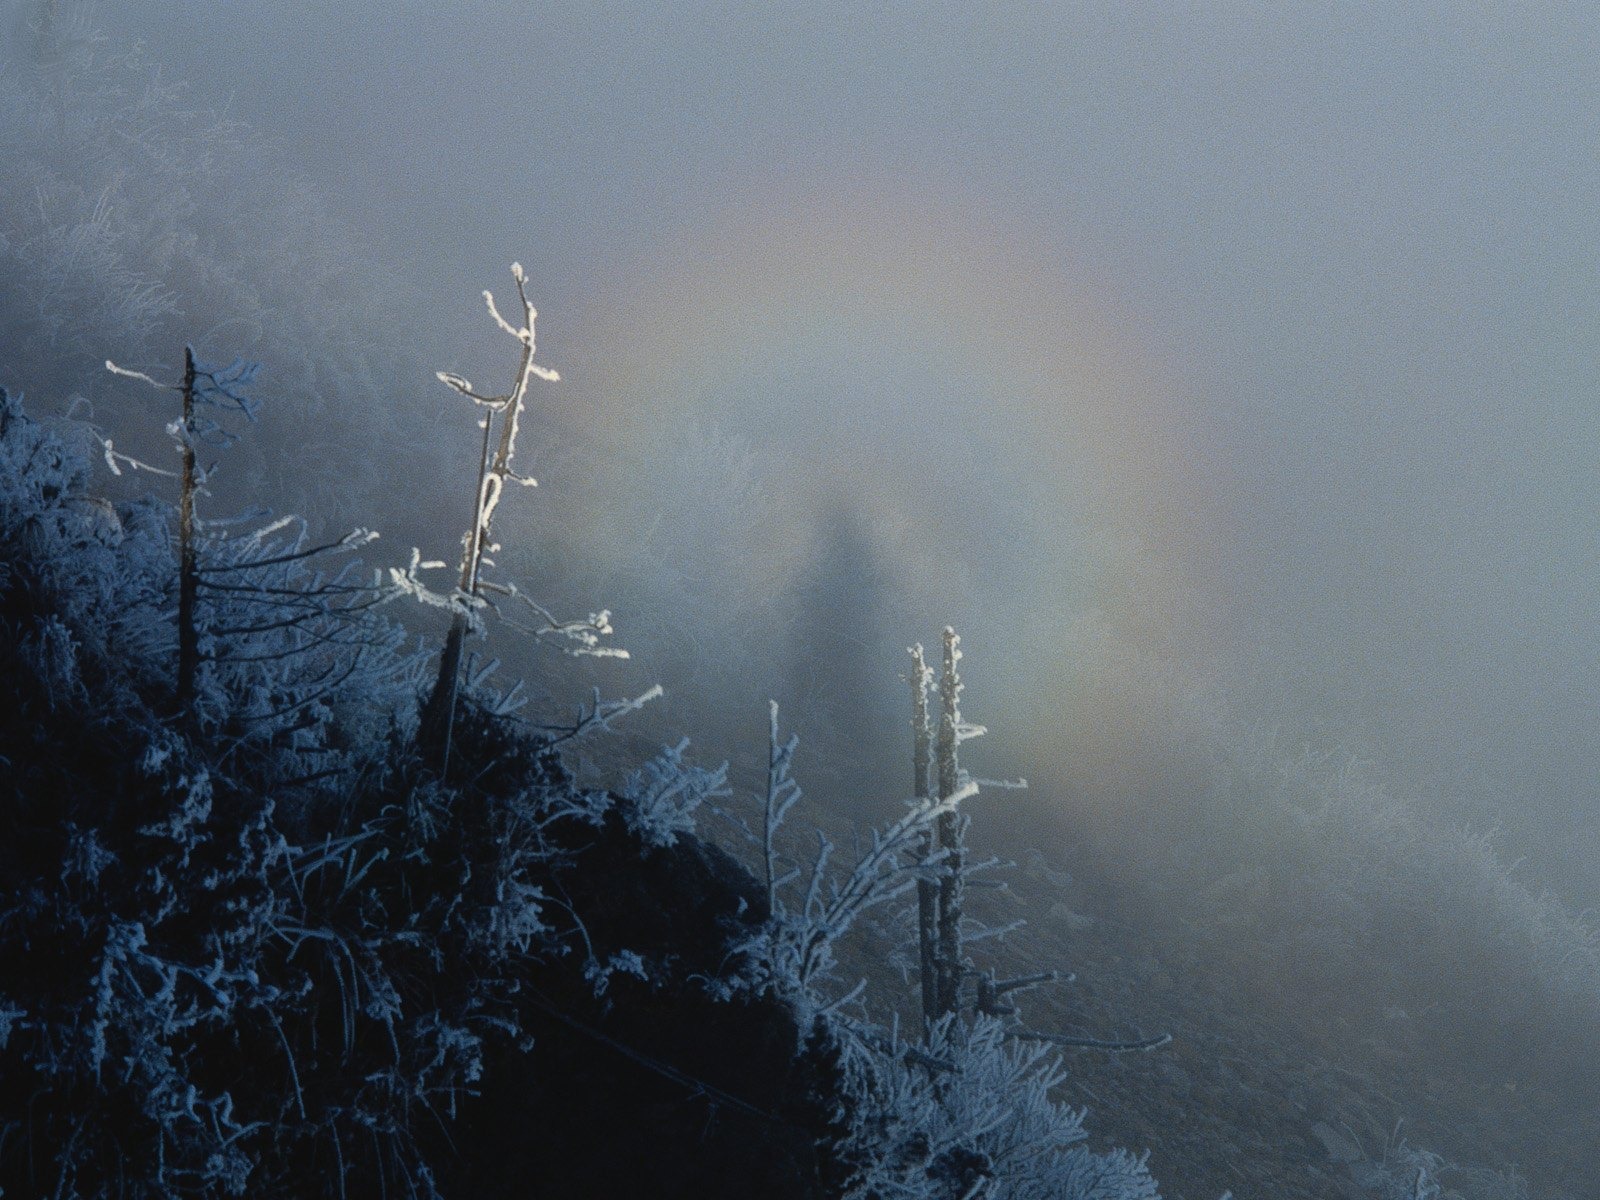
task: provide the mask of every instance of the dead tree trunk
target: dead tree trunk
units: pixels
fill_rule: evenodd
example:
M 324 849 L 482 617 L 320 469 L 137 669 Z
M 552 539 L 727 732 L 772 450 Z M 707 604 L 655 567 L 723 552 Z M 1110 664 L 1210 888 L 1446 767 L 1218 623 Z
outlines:
M 477 393 L 465 378 L 441 372 L 439 380 L 485 409 L 484 430 L 472 521 L 464 541 L 457 600 L 461 606 L 475 605 L 481 600 L 479 577 L 485 554 L 491 547 L 491 530 L 494 512 L 508 482 L 532 484 L 512 470 L 516 439 L 527 392 L 533 378 L 558 381 L 557 373 L 534 363 L 536 311 L 526 294 L 526 277 L 520 264 L 513 264 L 513 276 L 522 308 L 523 326 L 515 328 L 500 314 L 489 291 L 483 294 L 491 316 L 500 328 L 520 343 L 520 361 L 508 394 L 493 396 Z M 438 754 L 436 760 L 441 777 L 447 770 L 463 653 L 463 642 L 473 623 L 465 607 L 459 607 L 453 617 L 436 677 L 422 712 L 419 739 Z
M 943 1016 L 958 1012 L 959 991 L 965 969 L 961 933 L 965 867 L 963 836 L 965 818 L 957 809 L 940 815 L 937 828 L 941 865 L 937 895 L 935 965 L 937 1014 Z M 961 785 L 958 750 L 961 733 L 959 706 L 960 682 L 956 667 L 960 659 L 959 638 L 950 626 L 943 633 L 942 675 L 939 684 L 940 716 L 937 734 L 937 784 L 941 800 L 955 795 Z
M 179 435 L 182 465 L 179 510 L 179 588 L 177 625 L 178 653 L 175 699 L 179 713 L 187 717 L 193 703 L 199 659 L 198 633 L 196 614 L 199 580 L 196 543 L 195 508 L 197 477 L 194 412 L 197 369 L 193 349 L 186 346 L 183 381 L 181 387 L 182 411 Z
M 448 763 L 455 708 L 466 634 L 470 631 L 466 613 L 458 611 L 453 614 L 435 680 L 421 715 L 421 729 L 425 741 L 438 745 L 441 775 Z M 477 596 L 477 579 L 489 524 L 484 512 L 484 498 L 489 469 L 494 414 L 492 410 L 483 417 L 483 439 L 472 520 L 464 547 L 457 589 L 462 597 Z
M 937 981 L 937 915 L 939 886 L 937 881 L 925 875 L 917 881 L 919 973 L 924 1034 L 925 1039 L 940 1014 Z M 928 703 L 928 695 L 932 672 L 926 664 L 923 647 L 919 644 L 910 649 L 912 660 L 911 684 L 913 748 L 913 796 L 918 803 L 931 799 L 932 735 Z M 929 826 L 920 855 L 925 868 L 938 854 L 937 830 Z

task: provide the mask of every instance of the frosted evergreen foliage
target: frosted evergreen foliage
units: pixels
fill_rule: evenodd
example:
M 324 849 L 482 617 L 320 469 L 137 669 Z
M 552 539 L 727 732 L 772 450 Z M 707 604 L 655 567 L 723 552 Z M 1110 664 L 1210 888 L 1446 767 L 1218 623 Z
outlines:
M 969 1026 L 952 1017 L 936 1025 L 926 1046 L 919 1049 L 894 1041 L 887 1046 L 847 1037 L 844 1043 L 845 1093 L 838 1120 L 846 1127 L 841 1150 L 858 1167 L 846 1196 L 864 1198 L 904 1197 L 929 1200 L 974 1196 L 1004 1200 L 1153 1200 L 1159 1193 L 1141 1158 L 1120 1150 L 1099 1154 L 1084 1147 L 1083 1112 L 1052 1100 L 1049 1091 L 1066 1078 L 1058 1057 L 1042 1046 L 1010 1040 L 1000 1021 L 979 1015 Z
M 225 366 L 204 365 L 187 349 L 183 384 L 166 386 L 151 375 L 106 362 L 107 371 L 166 397 L 181 395 L 188 416 L 166 427 L 184 467 L 180 477 L 178 644 L 181 665 L 185 623 L 192 625 L 196 662 L 179 684 L 179 702 L 199 727 L 236 729 L 235 748 L 269 741 L 301 755 L 300 773 L 330 765 L 319 761 L 334 710 L 362 707 L 401 712 L 417 688 L 424 665 L 422 654 L 404 652 L 405 630 L 373 611 L 407 590 L 383 583 L 380 574 L 364 575 L 354 553 L 376 541 L 378 533 L 362 529 L 321 543 L 312 538 L 304 518 L 253 513 L 224 519 L 209 518 L 201 508 L 219 464 L 199 461 L 198 452 L 231 448 L 240 438 L 224 419 L 231 414 L 254 421 L 261 405 L 252 391 L 259 365 L 236 360 Z M 83 426 L 104 448 L 107 468 L 120 475 L 121 464 L 163 475 L 168 473 L 116 451 L 99 430 Z M 193 597 L 186 609 L 181 581 L 186 573 L 193 575 Z
M 805 1024 L 857 994 L 833 995 L 828 990 L 836 975 L 836 944 L 869 913 L 905 896 L 915 888 L 928 829 L 977 790 L 970 784 L 941 801 L 913 800 L 900 820 L 870 832 L 868 842 L 852 863 L 835 867 L 833 843 L 818 830 L 815 854 L 808 865 L 792 861 L 778 850 L 779 829 L 802 794 L 788 773 L 796 742 L 780 740 L 776 706 L 771 706 L 768 788 L 761 800 L 764 823 L 759 839 L 765 863 L 769 912 L 763 924 L 732 947 L 741 960 L 740 985 L 759 994 L 775 994 L 797 1007 Z
M 175 570 L 170 507 L 153 502 L 114 504 L 96 495 L 82 428 L 39 425 L 0 390 L 0 659 L 10 706 L 0 737 L 0 1183 L 6 1194 L 98 1197 L 271 1195 L 314 1175 L 337 1194 L 435 1195 L 434 1177 L 417 1130 L 437 1127 L 480 1078 L 491 1041 L 523 1042 L 513 1001 L 519 964 L 565 953 L 570 921 L 554 919 L 544 891 L 554 832 L 601 819 L 604 801 L 577 791 L 555 757 L 535 740 L 517 741 L 469 703 L 462 735 L 478 768 L 474 782 L 448 789 L 412 778 L 405 742 L 421 680 L 396 627 L 371 615 L 372 586 L 335 562 L 367 537 L 313 543 L 298 520 L 206 525 L 199 555 L 213 590 L 202 607 L 203 670 L 193 712 L 171 712 Z
M 900 819 L 871 833 L 852 863 L 835 867 L 833 843 L 818 832 L 816 852 L 809 865 L 790 861 L 777 850 L 779 830 L 802 795 L 788 771 L 797 744 L 780 736 L 776 706 L 770 709 L 768 785 L 760 801 L 764 824 L 759 840 L 766 865 L 769 911 L 763 923 L 733 945 L 741 963 L 734 988 L 780 997 L 796 1011 L 801 1029 L 838 1049 L 841 1085 L 835 1151 L 854 1171 L 845 1196 L 862 1198 L 1069 1200 L 1154 1200 L 1158 1191 L 1141 1158 L 1120 1149 L 1100 1154 L 1084 1149 L 1083 1113 L 1052 1100 L 1050 1092 L 1067 1077 L 1058 1054 L 1046 1041 L 1021 1037 L 1013 1006 L 993 1004 L 994 1013 L 953 1014 L 932 1023 L 920 1044 L 909 1044 L 854 1014 L 866 1008 L 864 983 L 845 991 L 837 986 L 836 947 L 869 913 L 913 895 L 919 883 L 951 868 L 944 852 L 929 852 L 930 836 L 979 790 L 977 782 L 947 770 L 950 792 L 939 800 L 913 799 Z M 956 718 L 949 727 L 967 737 L 976 735 Z
M 672 846 L 678 837 L 694 833 L 696 811 L 709 801 L 728 795 L 726 766 L 710 769 L 693 766 L 685 758 L 689 743 L 684 739 L 675 746 L 667 748 L 632 774 L 621 791 L 621 812 L 627 828 L 649 846 Z

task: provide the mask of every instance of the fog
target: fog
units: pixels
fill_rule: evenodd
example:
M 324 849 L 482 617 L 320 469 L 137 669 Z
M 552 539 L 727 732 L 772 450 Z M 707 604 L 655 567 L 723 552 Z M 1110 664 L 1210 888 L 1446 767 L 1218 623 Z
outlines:
M 1367 763 L 1369 777 L 1431 818 L 1498 827 L 1526 877 L 1584 907 L 1600 897 L 1594 797 L 1600 765 L 1600 572 L 1594 504 L 1600 425 L 1596 353 L 1599 36 L 1588 7 L 1131 5 L 861 6 L 410 4 L 169 3 L 88 7 L 110 40 L 139 39 L 193 97 L 269 136 L 363 249 L 362 284 L 412 324 L 373 329 L 373 357 L 452 347 L 443 366 L 485 379 L 509 366 L 476 298 L 520 258 L 541 311 L 541 357 L 564 375 L 528 426 L 543 487 L 507 518 L 508 558 L 571 603 L 610 604 L 634 658 L 617 687 L 666 671 L 690 728 L 713 710 L 760 737 L 762 695 L 779 694 L 824 744 L 900 730 L 903 648 L 954 620 L 966 638 L 969 715 L 997 727 L 984 772 L 1034 776 L 1035 803 L 1050 804 L 1052 780 L 1084 793 L 1183 727 L 1259 728 Z M 384 397 L 419 440 L 471 419 L 419 369 L 414 392 Z M 396 479 L 381 508 L 465 510 L 443 481 Z M 629 613 L 631 598 L 682 606 Z M 429 552 L 449 555 L 453 524 Z

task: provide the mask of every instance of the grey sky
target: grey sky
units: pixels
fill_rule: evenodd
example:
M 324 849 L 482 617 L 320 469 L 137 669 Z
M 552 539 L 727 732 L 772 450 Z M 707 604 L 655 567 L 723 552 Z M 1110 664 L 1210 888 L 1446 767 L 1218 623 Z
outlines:
M 1571 879 L 1586 875 L 1575 833 L 1594 843 L 1600 775 L 1600 364 L 1600 156 L 1600 26 L 1586 5 L 600 5 L 325 3 L 160 2 L 101 8 L 108 32 L 139 36 L 208 100 L 231 95 L 230 111 L 282 140 L 340 211 L 365 227 L 386 268 L 467 327 L 470 299 L 520 256 L 535 277 L 549 359 L 567 371 L 581 403 L 607 349 L 591 337 L 637 275 L 682 278 L 732 218 L 774 204 L 822 210 L 864 192 L 876 212 L 942 210 L 1038 231 L 1037 260 L 1122 337 L 1163 390 L 1161 450 L 1204 500 L 1165 528 L 1128 529 L 1196 598 L 1176 648 L 1222 675 L 1268 662 L 1274 715 L 1341 728 L 1403 789 L 1440 790 L 1452 815 L 1499 818 L 1526 850 Z M 702 412 L 723 390 L 665 402 L 763 444 L 791 436 L 751 407 Z M 853 364 L 888 396 L 904 358 Z M 793 374 L 771 411 L 805 402 L 806 380 Z

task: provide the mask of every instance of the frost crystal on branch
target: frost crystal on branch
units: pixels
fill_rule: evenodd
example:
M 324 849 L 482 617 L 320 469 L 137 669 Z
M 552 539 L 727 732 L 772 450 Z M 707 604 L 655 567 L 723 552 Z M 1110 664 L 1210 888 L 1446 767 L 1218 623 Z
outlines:
M 622 813 L 626 826 L 648 845 L 662 847 L 672 846 L 679 836 L 692 833 L 695 827 L 695 811 L 708 801 L 728 794 L 726 765 L 710 770 L 689 765 L 684 759 L 689 743 L 686 739 L 663 751 L 632 774 L 621 792 L 623 802 Z
M 332 561 L 372 543 L 379 535 L 361 528 L 327 543 L 313 543 L 301 518 L 284 516 L 243 532 L 234 532 L 260 514 L 222 520 L 205 518 L 199 505 L 212 469 L 198 461 L 200 447 L 226 447 L 237 438 L 203 409 L 233 412 L 254 421 L 260 403 L 246 391 L 257 375 L 257 365 L 236 360 L 223 368 L 200 363 L 186 346 L 181 383 L 172 387 L 106 360 L 108 372 L 180 396 L 181 416 L 166 427 L 182 462 L 178 473 L 162 471 L 115 451 L 110 440 L 91 430 L 111 471 L 120 474 L 119 463 L 180 480 L 177 510 L 176 678 L 173 693 L 177 712 L 191 724 L 243 721 L 258 738 L 295 725 L 298 746 L 315 741 L 306 733 L 341 695 L 378 684 L 372 666 L 398 645 L 399 631 L 368 611 L 406 588 L 399 578 L 386 590 L 375 578 L 359 579 L 354 561 Z
M 501 616 L 514 628 L 540 640 L 553 636 L 565 640 L 568 653 L 598 657 L 627 658 L 626 651 L 600 645 L 600 638 L 612 632 L 608 612 L 598 612 L 581 621 L 561 621 L 511 583 L 485 580 L 483 570 L 494 564 L 488 556 L 500 548 L 492 540 L 492 521 L 508 482 L 531 487 L 537 482 L 512 470 L 519 429 L 531 380 L 558 382 L 560 374 L 535 362 L 537 313 L 526 293 L 526 275 L 519 263 L 511 266 L 523 323 L 516 327 L 502 315 L 490 291 L 482 293 L 491 320 L 521 346 L 510 390 L 497 396 L 478 391 L 463 375 L 438 371 L 438 380 L 486 411 L 480 425 L 483 431 L 471 522 L 465 534 L 456 593 L 441 605 L 439 596 L 416 580 L 415 568 L 404 577 L 395 573 L 394 582 L 425 603 L 455 610 L 433 685 L 423 711 L 420 736 L 432 748 L 441 774 L 447 772 L 465 637 L 479 630 L 476 609 L 499 611 L 485 593 L 516 601 L 536 619 L 532 625 Z

